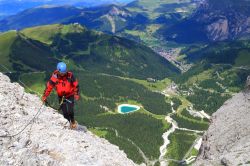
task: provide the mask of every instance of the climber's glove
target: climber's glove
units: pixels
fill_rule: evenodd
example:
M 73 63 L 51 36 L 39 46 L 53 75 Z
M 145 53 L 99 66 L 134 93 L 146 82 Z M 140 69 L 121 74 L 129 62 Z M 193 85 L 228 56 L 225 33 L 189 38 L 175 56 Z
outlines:
M 42 96 L 42 100 L 44 104 L 45 102 L 46 104 L 47 98 L 46 96 Z
M 80 97 L 77 93 L 75 96 L 74 94 L 74 98 L 77 102 L 80 98 Z

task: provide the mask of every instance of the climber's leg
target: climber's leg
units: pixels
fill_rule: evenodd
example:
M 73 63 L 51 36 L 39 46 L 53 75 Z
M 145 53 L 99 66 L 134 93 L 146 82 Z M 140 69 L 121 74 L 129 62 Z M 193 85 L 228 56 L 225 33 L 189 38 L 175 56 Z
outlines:
M 67 110 L 68 110 L 67 106 L 68 107 L 66 102 L 64 100 L 61 106 L 61 109 L 63 113 L 64 118 L 68 120 L 70 122 L 71 119 Z M 62 97 L 57 98 L 59 99 L 59 104 L 61 104 Z
M 75 121 L 74 116 L 74 96 L 69 96 L 71 97 L 66 98 L 66 101 L 67 109 L 70 121 L 73 122 Z
M 65 105 L 67 105 L 67 109 L 69 117 L 71 123 L 70 124 L 70 128 L 74 129 L 77 128 L 77 123 L 75 119 L 74 118 L 74 96 L 71 96 L 65 99 L 67 104 Z

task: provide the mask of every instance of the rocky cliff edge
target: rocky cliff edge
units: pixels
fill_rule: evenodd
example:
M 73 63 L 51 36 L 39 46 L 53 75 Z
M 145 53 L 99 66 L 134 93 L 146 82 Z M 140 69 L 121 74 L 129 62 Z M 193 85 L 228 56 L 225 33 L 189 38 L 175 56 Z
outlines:
M 211 124 L 208 130 L 203 137 L 203 141 L 199 157 L 194 165 L 204 166 L 217 165 L 224 165 L 228 166 L 241 165 L 250 165 L 250 103 L 250 91 L 246 91 L 235 95 L 222 106 L 217 112 L 213 114 Z
M 43 106 L 41 107 L 42 103 L 36 95 L 25 93 L 23 88 L 17 83 L 11 83 L 8 77 L 0 73 L 0 136 L 11 135 L 15 134 L 22 130 L 29 121 L 38 113 L 38 114 L 38 118 L 21 133 L 14 137 L 0 137 L 0 166 L 13 165 L 17 166 L 22 165 L 28 166 L 41 165 L 47 166 L 68 165 L 92 165 L 105 166 L 103 165 L 115 166 L 124 165 L 129 166 L 135 165 L 132 161 L 127 158 L 125 153 L 116 146 L 111 144 L 107 141 L 94 135 L 86 129 L 82 131 L 76 131 L 63 127 L 67 125 L 67 120 L 63 118 L 63 116 L 56 111 L 48 107 Z M 42 112 L 38 112 L 40 107 Z

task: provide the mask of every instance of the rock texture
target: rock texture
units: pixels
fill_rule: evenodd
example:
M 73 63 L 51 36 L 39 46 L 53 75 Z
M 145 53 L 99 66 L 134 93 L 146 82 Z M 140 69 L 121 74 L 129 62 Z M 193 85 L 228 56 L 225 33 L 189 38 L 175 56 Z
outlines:
M 33 117 L 37 113 L 41 107 L 41 111 L 39 115 L 32 124 L 27 127 L 22 133 L 12 138 L 0 137 L 0 166 L 13 165 L 17 166 L 22 165 L 28 166 L 39 165 L 49 166 L 64 165 L 96 165 L 101 166 L 108 165 L 112 165 L 116 166 L 121 165 L 127 165 L 125 166 L 135 165 L 132 161 L 127 158 L 124 152 L 120 151 L 118 147 L 109 143 L 109 142 L 94 135 L 85 128 L 85 131 L 74 131 L 64 127 L 64 125 L 68 125 L 67 120 L 63 118 L 63 116 L 50 108 L 43 106 L 40 100 L 37 96 L 31 94 L 25 93 L 23 88 L 17 83 L 11 83 L 8 77 L 0 73 L 0 135 L 12 135 L 18 133 Z
M 226 41 L 230 41 L 239 39 L 243 39 L 245 40 L 250 39 L 250 5 L 249 0 L 213 0 L 200 0 L 199 7 L 187 18 L 172 26 L 168 27 L 163 27 L 160 32 L 163 32 L 163 36 L 170 40 L 174 40 L 178 42 L 190 43 L 202 41 L 207 42 Z
M 215 0 L 206 0 L 200 7 L 191 19 L 192 19 L 204 25 L 205 29 L 204 30 L 207 36 L 210 41 L 220 41 L 237 39 L 241 38 L 245 38 L 249 39 L 250 35 L 250 13 L 247 12 L 250 8 L 249 2 L 246 0 L 240 0 L 236 3 L 232 0 L 223 0 L 215 2 Z
M 248 90 L 250 90 L 250 76 L 248 76 L 247 79 L 246 83 L 246 87 L 244 87 Z
M 226 102 L 217 112 L 213 114 L 211 124 L 208 130 L 203 137 L 203 141 L 201 150 L 198 158 L 195 165 L 202 165 L 206 166 L 213 165 L 225 165 L 232 166 L 240 164 L 245 165 L 250 165 L 250 126 L 250 91 L 237 94 L 231 99 Z

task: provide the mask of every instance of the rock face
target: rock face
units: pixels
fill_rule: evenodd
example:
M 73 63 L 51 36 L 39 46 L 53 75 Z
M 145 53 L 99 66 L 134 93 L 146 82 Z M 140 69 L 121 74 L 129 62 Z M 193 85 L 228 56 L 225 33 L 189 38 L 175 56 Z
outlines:
M 247 79 L 246 83 L 246 87 L 244 87 L 248 90 L 250 90 L 250 76 L 248 76 Z
M 229 27 L 228 20 L 226 18 L 222 18 L 218 20 L 217 21 L 212 23 L 206 27 L 207 34 L 208 38 L 214 41 L 220 40 L 224 40 L 228 39 L 229 33 Z
M 194 13 L 184 20 L 171 27 L 164 27 L 161 32 L 163 31 L 163 36 L 170 40 L 174 40 L 178 42 L 190 43 L 202 41 L 206 42 L 227 41 L 235 40 L 240 39 L 250 39 L 250 5 L 249 0 L 213 0 L 202 0 L 199 4 L 199 6 Z
M 111 144 L 107 141 L 94 135 L 85 128 L 83 131 L 74 131 L 64 127 L 64 125 L 68 125 L 67 120 L 63 118 L 63 116 L 51 108 L 43 106 L 40 100 L 37 96 L 31 94 L 25 93 L 23 88 L 17 83 L 11 83 L 8 77 L 0 73 L 0 135 L 12 135 L 17 133 L 22 130 L 25 126 L 35 115 L 41 107 L 41 112 L 39 112 L 37 117 L 32 125 L 30 125 L 21 133 L 13 138 L 5 137 L 0 137 L 0 166 L 13 165 L 17 166 L 22 165 L 42 165 L 46 166 L 63 165 L 114 165 L 114 166 L 121 165 L 127 165 L 125 166 L 135 165 L 132 161 L 127 158 L 124 152 L 120 151 L 118 147 Z
M 202 147 L 200 153 L 196 162 L 194 165 L 202 165 L 206 166 L 213 165 L 226 165 L 231 166 L 240 164 L 245 165 L 250 163 L 250 126 L 250 91 L 237 94 L 231 99 L 226 102 L 217 112 L 213 114 L 211 124 L 207 132 L 204 134 L 203 139 Z
M 128 12 L 130 11 L 124 10 L 126 9 L 119 8 L 116 6 L 112 6 L 111 10 L 109 12 L 110 15 L 115 16 L 117 16 L 128 17 L 132 15 Z
M 235 4 L 232 0 L 231 0 L 227 2 L 223 2 L 226 0 L 222 0 L 221 2 L 213 2 L 216 0 L 206 0 L 200 7 L 197 12 L 192 19 L 193 19 L 198 22 L 203 24 L 205 28 L 205 32 L 207 36 L 210 41 L 217 41 L 230 40 L 242 38 L 249 38 L 250 36 L 250 14 L 249 12 L 245 12 L 245 10 L 249 10 L 250 8 L 249 4 L 244 4 L 248 1 L 244 0 L 241 0 Z

